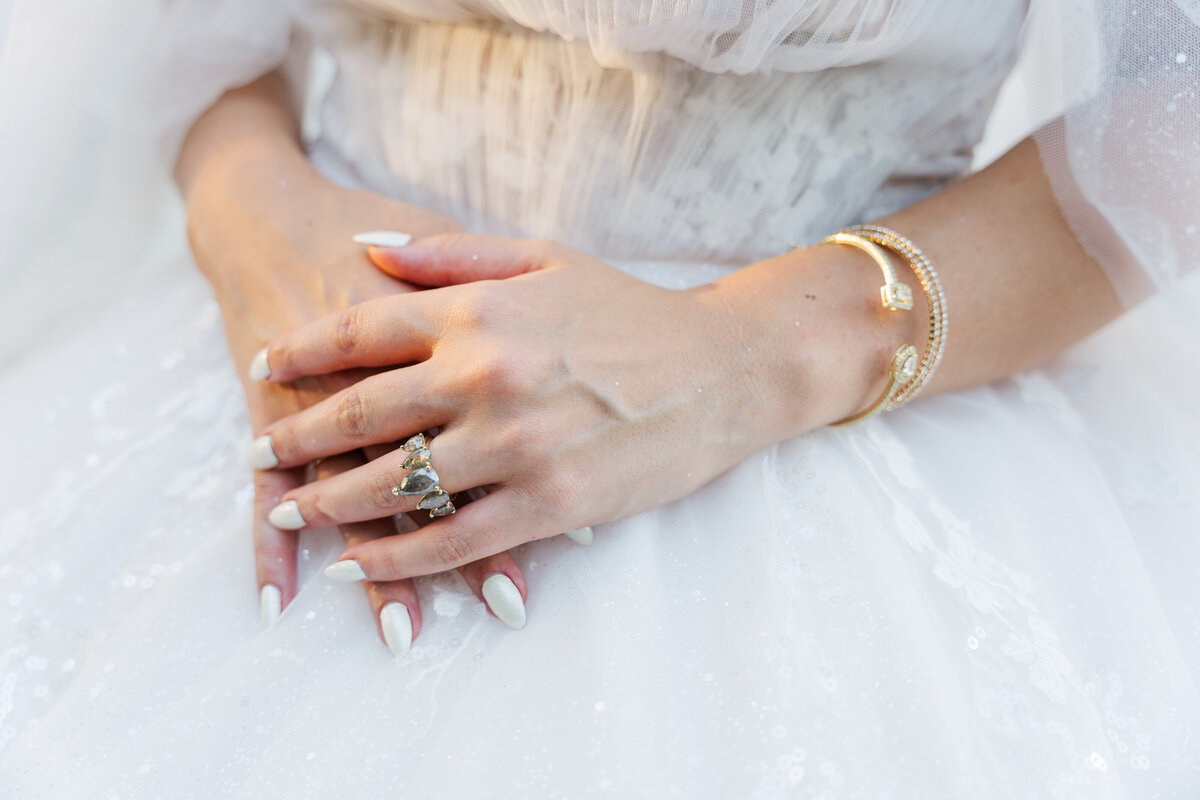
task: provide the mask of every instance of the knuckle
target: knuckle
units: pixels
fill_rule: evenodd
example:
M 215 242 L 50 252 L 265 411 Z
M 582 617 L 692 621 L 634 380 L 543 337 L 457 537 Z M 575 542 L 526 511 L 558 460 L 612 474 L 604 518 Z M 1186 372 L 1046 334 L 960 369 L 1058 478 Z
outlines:
M 528 456 L 533 448 L 532 437 L 519 425 L 504 425 L 488 434 L 495 452 L 503 453 L 506 460 L 511 460 L 515 463 L 522 463 L 528 460 Z
M 460 530 L 456 527 L 451 527 L 446 530 L 438 533 L 433 542 L 435 558 L 442 564 L 449 566 L 470 562 L 473 558 L 474 548 L 469 538 Z
M 551 474 L 544 475 L 542 481 L 539 492 L 540 496 L 539 504 L 553 514 L 561 516 L 580 508 L 588 498 L 584 481 L 567 472 L 555 471 Z
M 352 352 L 360 339 L 363 319 L 361 310 L 355 305 L 340 312 L 337 318 L 332 337 L 335 345 L 341 352 L 346 353 Z
M 335 415 L 338 427 L 343 434 L 353 437 L 361 437 L 368 432 L 370 425 L 369 415 L 366 402 L 360 390 L 356 386 L 343 391 L 337 403 Z
M 533 388 L 535 381 L 524 359 L 509 351 L 496 350 L 489 353 L 481 354 L 472 376 L 472 382 L 481 390 L 494 396 L 523 395 Z
M 397 485 L 386 472 L 371 472 L 367 479 L 367 490 L 371 501 L 378 510 L 390 509 L 397 504 L 397 496 L 393 494 L 392 489 Z
M 459 313 L 464 323 L 475 328 L 485 328 L 492 327 L 511 317 L 515 309 L 515 305 L 507 290 L 497 282 L 480 282 L 465 293 L 460 302 Z

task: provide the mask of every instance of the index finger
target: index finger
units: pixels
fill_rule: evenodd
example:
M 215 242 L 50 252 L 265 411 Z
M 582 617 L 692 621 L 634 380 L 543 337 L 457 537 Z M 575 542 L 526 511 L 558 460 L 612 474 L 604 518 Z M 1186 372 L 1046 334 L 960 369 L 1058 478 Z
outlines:
M 317 320 L 276 337 L 254 357 L 250 372 L 251 379 L 281 383 L 307 376 L 323 375 L 358 367 L 380 367 L 420 361 L 428 358 L 437 339 L 436 310 L 439 302 L 432 292 L 398 294 L 369 300 Z

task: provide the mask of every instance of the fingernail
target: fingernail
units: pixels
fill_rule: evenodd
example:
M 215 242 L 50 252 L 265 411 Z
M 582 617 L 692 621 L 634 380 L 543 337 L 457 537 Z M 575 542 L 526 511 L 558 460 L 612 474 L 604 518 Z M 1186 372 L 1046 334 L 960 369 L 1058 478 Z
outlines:
M 412 636 L 412 622 L 407 608 L 403 603 L 393 602 L 384 606 L 380 613 L 380 622 L 385 642 L 391 652 L 395 655 L 407 654 L 411 648 Z
M 249 376 L 252 381 L 263 381 L 270 377 L 271 373 L 270 367 L 268 361 L 268 349 L 265 347 L 256 353 L 251 362 L 248 371 Z
M 581 528 L 569 531 L 564 534 L 573 541 L 578 544 L 583 546 L 587 546 L 593 543 L 594 539 L 594 532 L 590 526 L 586 526 Z
M 305 527 L 306 523 L 301 514 L 296 501 L 287 501 L 278 505 L 269 512 L 268 521 L 277 528 L 283 530 L 297 530 Z
M 281 592 L 278 587 L 272 584 L 264 584 L 260 591 L 260 619 L 263 627 L 271 627 L 280 616 L 282 604 Z
M 366 580 L 367 577 L 364 571 L 357 561 L 353 560 L 341 560 L 329 566 L 324 570 L 324 574 L 330 579 L 349 582 Z
M 355 243 L 366 246 L 387 247 L 403 247 L 410 243 L 413 237 L 406 233 L 391 231 L 373 231 L 358 234 L 352 238 Z
M 272 469 L 278 465 L 279 461 L 274 451 L 270 436 L 264 435 L 255 439 L 246 452 L 246 460 L 253 469 L 260 470 Z
M 499 619 L 511 628 L 519 630 L 525 626 L 526 616 L 524 602 L 519 591 L 512 580 L 506 575 L 502 573 L 497 573 L 488 577 L 482 584 L 482 593 L 489 608 Z

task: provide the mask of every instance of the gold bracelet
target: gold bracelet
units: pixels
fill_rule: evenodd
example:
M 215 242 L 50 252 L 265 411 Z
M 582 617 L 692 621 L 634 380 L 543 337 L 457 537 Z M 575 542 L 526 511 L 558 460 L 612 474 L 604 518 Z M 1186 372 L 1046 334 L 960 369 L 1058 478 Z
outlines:
M 924 254 L 908 239 L 895 231 L 877 225 L 859 225 L 845 229 L 823 239 L 817 244 L 842 244 L 857 248 L 872 258 L 884 273 L 885 283 L 880 290 L 883 307 L 894 312 L 912 309 L 912 293 L 910 287 L 899 281 L 886 254 L 880 250 L 881 246 L 903 257 L 920 281 L 928 302 L 930 318 L 930 331 L 926 351 L 919 364 L 915 346 L 905 345 L 898 349 L 889 363 L 889 382 L 882 395 L 865 410 L 832 424 L 836 426 L 853 424 L 885 411 L 894 410 L 917 395 L 933 374 L 943 355 L 946 340 L 947 322 L 944 294 L 936 272 Z
M 881 298 L 884 308 L 892 311 L 911 310 L 913 303 L 912 289 L 907 285 L 900 282 L 887 256 L 870 238 L 844 229 L 823 239 L 817 244 L 841 244 L 854 247 L 870 256 L 880 268 L 885 278 L 885 284 L 880 288 Z
M 884 410 L 893 410 L 914 398 L 929 381 L 939 365 L 944 353 L 948 330 L 948 316 L 943 289 L 936 271 L 924 253 L 907 238 L 891 229 L 876 225 L 858 225 L 846 230 L 887 248 L 905 259 L 918 278 L 926 296 L 929 309 L 929 332 L 926 350 L 913 380 L 909 383 L 890 400 Z
M 911 311 L 913 297 L 911 288 L 899 280 L 886 253 L 870 239 L 847 229 L 824 238 L 817 244 L 839 244 L 853 247 L 867 254 L 879 267 L 886 283 L 880 288 L 881 301 L 884 308 L 890 311 Z M 889 408 L 904 386 L 916 375 L 918 358 L 915 347 L 905 344 L 895 352 L 889 364 L 889 382 L 878 399 L 864 410 L 831 424 L 837 426 L 860 422 Z

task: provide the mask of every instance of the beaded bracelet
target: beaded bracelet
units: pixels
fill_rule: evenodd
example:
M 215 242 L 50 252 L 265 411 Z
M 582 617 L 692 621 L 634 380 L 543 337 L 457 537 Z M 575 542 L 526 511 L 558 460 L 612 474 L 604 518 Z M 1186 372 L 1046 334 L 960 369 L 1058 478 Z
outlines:
M 847 425 L 862 421 L 878 413 L 896 409 L 917 395 L 934 373 L 944 353 L 948 324 L 944 293 L 936 272 L 927 258 L 910 240 L 895 231 L 877 225 L 856 225 L 822 239 L 818 244 L 842 244 L 857 248 L 872 258 L 884 273 L 885 283 L 880 289 L 883 308 L 893 311 L 906 311 L 912 309 L 912 293 L 910 287 L 899 282 L 889 260 L 880 247 L 886 248 L 904 258 L 919 280 L 925 293 L 929 305 L 930 329 L 926 350 L 918 365 L 917 351 L 912 345 L 905 345 L 898 349 L 889 363 L 889 382 L 882 395 L 864 411 L 838 421 L 833 425 Z

